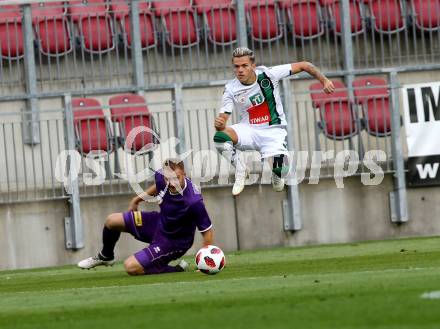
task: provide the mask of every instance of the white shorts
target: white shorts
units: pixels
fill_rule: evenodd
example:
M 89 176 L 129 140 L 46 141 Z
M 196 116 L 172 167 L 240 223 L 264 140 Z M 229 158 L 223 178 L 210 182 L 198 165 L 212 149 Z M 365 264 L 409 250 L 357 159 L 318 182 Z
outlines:
M 251 150 L 259 151 L 262 159 L 281 154 L 289 155 L 286 142 L 287 132 L 285 128 L 277 126 L 269 126 L 258 128 L 252 128 L 249 124 L 239 123 L 230 126 L 236 133 L 238 136 L 238 143 L 235 145 L 237 149 L 242 151 Z

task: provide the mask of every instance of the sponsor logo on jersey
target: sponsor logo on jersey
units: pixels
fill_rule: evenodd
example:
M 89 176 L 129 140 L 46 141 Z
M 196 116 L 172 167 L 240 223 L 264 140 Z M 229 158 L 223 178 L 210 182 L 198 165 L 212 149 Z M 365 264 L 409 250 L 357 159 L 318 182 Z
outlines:
M 256 94 L 251 96 L 249 99 L 251 101 L 252 105 L 256 106 L 262 104 L 264 101 L 264 96 L 259 93 Z
M 264 101 L 262 104 L 254 106 L 248 109 L 247 111 L 249 115 L 249 123 L 252 124 L 261 124 L 270 122 L 270 115 L 268 106 L 267 102 Z
M 249 90 L 242 90 L 238 91 L 234 93 L 233 94 L 234 97 L 237 98 L 242 95 L 246 94 L 248 91 Z
M 249 120 L 251 124 L 257 124 L 268 123 L 270 120 L 270 116 L 268 115 L 266 115 L 262 117 L 253 118 Z
M 271 87 L 271 83 L 270 83 L 269 79 L 263 79 L 260 83 L 262 88 L 265 89 L 266 89 Z

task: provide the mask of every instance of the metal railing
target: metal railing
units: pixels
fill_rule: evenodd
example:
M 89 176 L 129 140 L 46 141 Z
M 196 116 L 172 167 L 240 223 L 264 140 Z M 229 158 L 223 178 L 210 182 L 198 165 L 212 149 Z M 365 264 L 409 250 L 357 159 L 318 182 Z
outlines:
M 66 106 L 65 111 L 73 111 L 74 136 L 65 136 L 74 140 L 76 156 L 79 161 L 80 174 L 78 180 L 79 193 L 82 197 L 101 195 L 131 194 L 135 192 L 132 184 L 140 184 L 141 188 L 145 188 L 145 182 L 152 181 L 152 171 L 159 168 L 164 159 L 172 155 L 174 145 L 169 144 L 175 134 L 174 113 L 171 108 L 169 102 L 150 102 L 147 109 L 144 103 L 131 103 L 129 108 L 124 104 L 105 104 L 94 107 L 86 106 L 82 108 Z M 164 105 L 169 109 L 163 109 Z
M 209 99 L 200 98 L 185 103 L 185 108 L 179 108 L 176 100 L 157 102 L 139 103 L 128 104 L 122 97 L 118 103 L 90 98 L 95 102 L 91 103 L 84 98 L 74 99 L 63 108 L 41 111 L 38 119 L 30 127 L 38 128 L 38 143 L 28 143 L 25 139 L 25 131 L 31 117 L 26 112 L 0 113 L 0 158 L 2 171 L 0 171 L 0 203 L 63 198 L 68 197 L 68 182 L 64 179 L 71 170 L 78 170 L 77 181 L 80 197 L 103 195 L 133 194 L 133 182 L 145 189 L 145 182 L 151 181 L 151 171 L 160 167 L 165 158 L 191 151 L 186 160 L 188 174 L 205 186 L 220 186 L 231 184 L 233 171 L 228 163 L 216 152 L 212 140 L 215 130 L 212 124 L 218 110 L 214 107 L 203 106 Z M 293 141 L 288 147 L 292 152 L 291 171 L 304 170 L 303 178 L 310 181 L 316 179 L 314 170 L 319 162 L 319 178 L 333 178 L 338 159 L 343 159 L 343 165 L 357 165 L 351 175 L 359 175 L 372 172 L 368 163 L 372 151 L 380 151 L 372 155 L 385 174 L 395 172 L 395 156 L 392 132 L 397 128 L 397 143 L 403 143 L 400 139 L 400 126 L 393 126 L 392 119 L 396 111 L 391 101 L 392 92 L 399 92 L 398 86 L 391 88 L 390 82 L 384 78 L 384 84 L 353 88 L 354 96 L 339 97 L 332 99 L 318 99 L 319 91 L 293 92 L 284 93 L 285 110 L 289 120 L 288 132 Z M 253 173 L 261 174 L 263 170 L 258 153 L 246 152 L 244 159 Z M 176 124 L 182 117 L 184 121 L 180 133 Z M 233 113 L 230 123 L 237 122 L 237 114 Z M 129 173 L 138 174 L 138 178 L 130 177 Z M 185 147 L 178 149 L 181 141 Z M 344 152 L 351 153 L 346 158 Z M 132 131 L 140 127 L 140 131 Z M 75 167 L 72 161 L 77 161 Z
M 175 83 L 183 83 L 187 86 L 231 78 L 230 54 L 237 45 L 247 45 L 257 51 L 258 61 L 268 66 L 302 60 L 310 61 L 328 72 L 362 71 L 366 69 L 404 66 L 430 69 L 438 66 L 440 55 L 440 9 L 432 1 L 404 0 L 325 1 L 251 1 L 239 0 L 235 3 L 221 5 L 195 0 L 179 7 L 168 1 L 132 1 L 133 7 L 123 0 L 106 1 L 99 5 L 85 2 L 59 2 L 47 1 L 43 7 L 39 2 L 30 0 L 21 5 L 3 5 L 0 1 L 0 46 L 2 59 L 0 63 L 0 99 L 7 99 L 14 95 L 60 95 L 65 92 L 86 93 L 101 91 L 133 91 L 148 87 L 170 86 Z M 353 67 L 347 67 L 346 55 L 352 59 Z M 28 90 L 33 81 L 36 90 Z M 33 64 L 24 55 L 34 58 Z
M 374 151 L 379 151 L 382 159 L 376 159 L 384 172 L 389 173 L 394 171 L 392 157 L 391 134 L 391 111 L 389 103 L 389 96 L 381 96 L 357 103 L 355 100 L 339 99 L 329 102 L 314 102 L 310 100 L 300 100 L 300 95 L 291 95 L 295 100 L 293 106 L 294 110 L 292 114 L 294 125 L 292 131 L 295 135 L 295 141 L 293 149 L 299 153 L 295 164 L 305 171 L 304 178 L 310 180 L 313 175 L 310 171 L 313 167 L 320 166 L 319 178 L 333 178 L 335 174 L 335 165 L 338 158 L 346 156 L 345 152 L 352 152 L 346 165 L 356 165 L 356 169 L 351 175 L 360 175 L 371 171 L 364 164 L 372 154 L 379 155 Z
M 55 175 L 56 159 L 61 152 L 66 149 L 63 112 L 59 110 L 41 111 L 39 120 L 32 122 L 34 127 L 38 127 L 38 133 L 39 143 L 25 143 L 25 132 L 29 120 L 27 115 L 20 113 L 8 113 L 2 112 L 0 116 L 0 139 L 1 143 L 0 150 L 1 169 L 0 174 L 0 203 L 19 202 L 33 200 L 58 199 L 67 197 L 62 184 L 56 180 Z
M 108 105 L 78 109 L 71 106 L 41 111 L 37 121 L 33 120 L 33 127 L 38 128 L 38 143 L 27 143 L 25 137 L 26 126 L 30 124 L 28 112 L 0 113 L 0 162 L 0 203 L 20 202 L 66 198 L 69 194 L 69 181 L 67 177 L 72 170 L 77 170 L 77 174 L 73 174 L 79 187 L 79 192 L 82 197 L 134 193 L 127 177 L 128 165 L 133 173 L 139 173 L 149 167 L 158 169 L 164 159 L 172 155 L 172 145 L 167 143 L 175 134 L 173 112 L 162 107 L 169 107 L 170 102 L 150 102 L 151 114 L 135 113 L 124 115 L 111 114 Z M 158 133 L 154 136 L 141 131 L 133 141 L 130 149 L 124 149 L 129 131 L 138 124 L 148 126 L 150 130 Z M 72 134 L 67 127 L 69 113 L 72 118 Z M 125 107 L 122 105 L 113 105 L 112 110 Z M 156 151 L 156 145 L 160 139 L 164 141 Z M 142 176 L 142 180 L 148 180 L 148 176 Z M 78 160 L 76 169 L 72 164 Z M 69 138 L 73 147 L 69 149 Z M 136 106 L 145 104 L 130 104 Z

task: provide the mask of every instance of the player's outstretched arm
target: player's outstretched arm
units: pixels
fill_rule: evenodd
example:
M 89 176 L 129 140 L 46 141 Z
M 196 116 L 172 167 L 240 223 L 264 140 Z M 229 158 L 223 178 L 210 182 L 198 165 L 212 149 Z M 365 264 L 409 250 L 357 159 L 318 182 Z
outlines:
M 138 206 L 140 202 L 149 197 L 152 197 L 157 195 L 157 192 L 156 185 L 154 184 L 151 186 L 145 191 L 142 194 L 135 197 L 131 200 L 129 206 L 128 210 L 131 211 L 136 211 L 138 210 Z
M 335 88 L 332 82 L 323 74 L 311 63 L 307 62 L 296 62 L 298 63 L 293 63 L 291 64 L 292 68 L 291 67 L 292 74 L 295 74 L 303 71 L 308 73 L 314 77 L 319 81 L 320 81 L 323 86 L 323 88 L 324 92 L 329 94 L 334 92 Z
M 211 229 L 208 230 L 203 232 L 201 232 L 203 239 L 203 246 L 213 245 L 213 230 Z

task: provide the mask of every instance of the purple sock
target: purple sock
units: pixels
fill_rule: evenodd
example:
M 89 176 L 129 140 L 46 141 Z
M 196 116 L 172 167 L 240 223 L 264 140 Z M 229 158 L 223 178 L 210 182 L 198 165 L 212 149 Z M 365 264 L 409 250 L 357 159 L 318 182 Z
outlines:
M 117 242 L 119 238 L 121 233 L 120 231 L 112 230 L 104 226 L 103 233 L 102 238 L 103 236 L 103 246 L 102 250 L 100 254 L 104 258 L 110 260 L 114 259 L 114 249 Z

